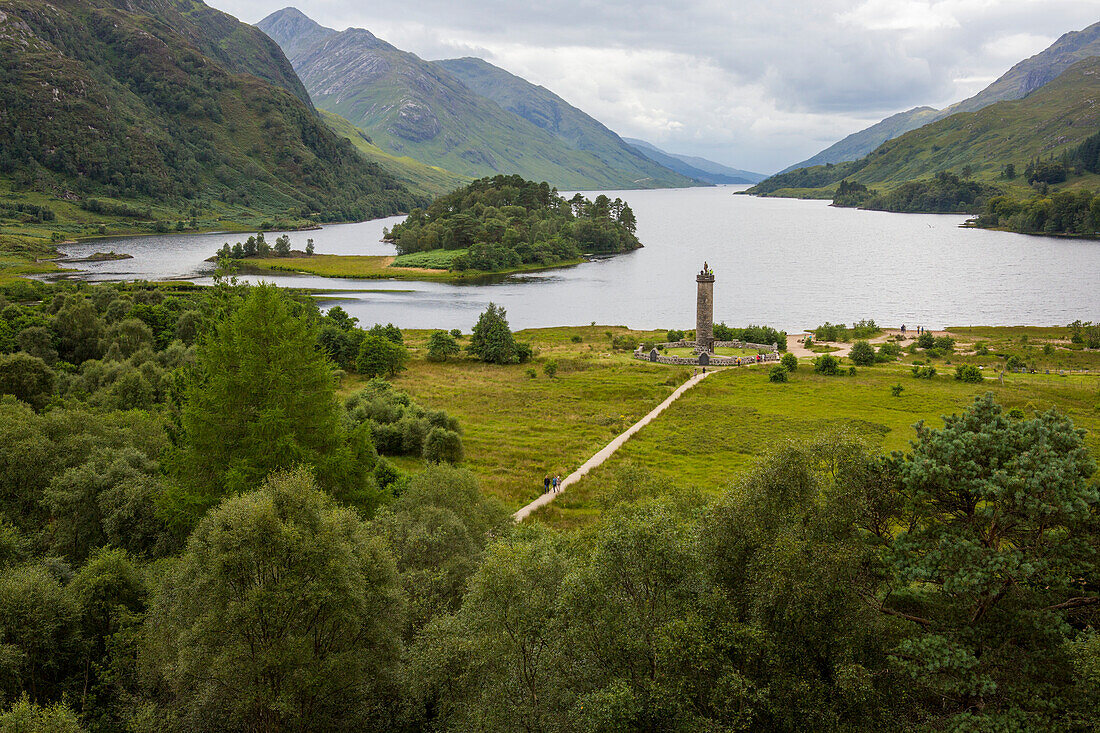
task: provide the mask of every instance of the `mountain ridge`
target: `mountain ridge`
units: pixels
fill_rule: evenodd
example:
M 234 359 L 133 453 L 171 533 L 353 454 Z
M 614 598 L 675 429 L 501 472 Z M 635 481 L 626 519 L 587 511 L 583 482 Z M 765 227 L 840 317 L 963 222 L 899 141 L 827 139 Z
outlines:
M 558 136 L 476 92 L 442 66 L 396 48 L 365 29 L 349 29 L 325 36 L 304 50 L 292 33 L 317 30 L 300 22 L 295 11 L 282 10 L 256 24 L 284 48 L 298 49 L 290 59 L 317 107 L 341 115 L 370 136 L 373 143 L 392 155 L 405 156 L 472 178 L 506 172 L 537 180 L 545 180 L 562 189 L 638 188 L 693 184 L 677 173 L 643 163 L 630 152 L 620 152 L 620 160 L 635 159 L 635 167 L 616 171 L 601 155 L 569 145 Z
M 629 144 L 637 149 L 643 154 L 666 166 L 671 167 L 684 175 L 712 184 L 754 184 L 768 177 L 763 174 L 732 168 L 701 157 L 669 153 L 646 141 L 635 138 L 622 138 Z

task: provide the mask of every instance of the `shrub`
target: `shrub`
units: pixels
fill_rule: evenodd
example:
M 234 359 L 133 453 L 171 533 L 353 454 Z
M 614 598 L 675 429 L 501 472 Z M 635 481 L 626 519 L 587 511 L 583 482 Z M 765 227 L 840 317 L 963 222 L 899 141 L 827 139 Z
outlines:
M 463 458 L 464 453 L 461 438 L 457 432 L 443 428 L 432 428 L 428 434 L 423 446 L 423 458 L 430 463 L 440 463 L 444 462 L 454 464 L 459 463 Z
M 859 340 L 854 343 L 850 352 L 849 357 L 854 364 L 861 366 L 869 366 L 874 364 L 876 360 L 876 356 L 874 348 L 867 340 Z
M 401 344 L 396 343 L 381 335 L 374 333 L 369 333 L 362 342 L 356 363 L 356 369 L 362 375 L 370 377 L 393 376 L 404 369 L 409 357 L 408 352 Z
M 780 362 L 781 366 L 789 372 L 793 372 L 797 370 L 798 366 L 798 361 L 797 357 L 790 353 L 785 353 L 782 357 Z
M 428 350 L 427 359 L 434 362 L 443 362 L 452 356 L 458 355 L 461 350 L 454 337 L 448 332 L 441 330 L 435 330 L 429 337 L 427 345 Z
M 621 335 L 614 335 L 611 340 L 612 349 L 618 351 L 634 351 L 637 347 L 638 343 L 637 340 L 627 335 L 619 334 Z
M 953 338 L 946 336 L 943 336 L 934 338 L 934 348 L 943 352 L 950 353 L 954 351 L 955 341 Z
M 897 343 L 888 341 L 880 345 L 876 357 L 876 361 L 881 362 L 887 362 L 894 361 L 901 356 L 901 348 Z
M 935 338 L 931 332 L 926 331 L 921 333 L 915 342 L 918 347 L 925 349 L 933 348 L 935 345 Z
M 917 366 L 913 366 L 911 371 L 914 378 L 931 379 L 936 375 L 936 368 L 932 366 L 921 367 Z
M 828 321 L 813 330 L 814 338 L 819 341 L 834 342 L 845 340 L 847 330 L 845 324 L 832 324 Z
M 48 401 L 53 391 L 55 380 L 54 372 L 50 368 L 41 358 L 20 352 L 12 355 L 0 355 L 0 394 L 10 394 L 38 409 L 42 409 Z
M 491 302 L 479 318 L 473 329 L 467 350 L 482 361 L 497 364 L 508 364 L 521 363 L 530 358 L 530 347 L 516 342 L 507 322 L 505 309 Z
M 1025 418 L 1025 413 L 1019 408 L 1013 408 L 1007 412 L 1007 417 L 1014 419 L 1021 420 Z
M 667 342 L 677 342 L 683 340 L 685 333 L 681 330 L 672 329 L 667 332 L 666 336 Z
M 456 339 L 460 338 L 462 337 L 462 333 L 460 329 L 455 328 L 450 331 L 450 335 Z
M 578 334 L 574 334 L 571 338 L 571 342 L 574 343 L 581 343 L 583 340 L 582 336 Z
M 979 356 L 984 356 L 989 354 L 990 352 L 986 344 L 982 342 L 980 342 L 975 345 L 975 354 Z
M 774 365 L 769 372 L 769 381 L 777 383 L 786 383 L 789 379 L 789 372 L 783 365 Z
M 956 367 L 955 374 L 955 379 L 961 381 L 971 383 L 980 383 L 984 381 L 981 371 L 974 365 L 966 364 Z
M 537 374 L 536 370 L 532 368 L 528 368 L 526 371 L 526 375 L 531 379 L 537 378 Z
M 894 397 L 899 397 L 905 388 L 899 383 L 891 386 L 891 395 Z
M 545 362 L 543 369 L 546 375 L 550 378 L 554 378 L 557 372 L 558 366 L 556 360 L 549 360 Z
M 851 365 L 848 369 L 848 375 L 851 376 L 855 376 L 857 372 L 856 367 Z
M 834 376 L 839 374 L 839 360 L 835 357 L 829 354 L 823 354 L 813 360 L 814 371 L 826 375 Z

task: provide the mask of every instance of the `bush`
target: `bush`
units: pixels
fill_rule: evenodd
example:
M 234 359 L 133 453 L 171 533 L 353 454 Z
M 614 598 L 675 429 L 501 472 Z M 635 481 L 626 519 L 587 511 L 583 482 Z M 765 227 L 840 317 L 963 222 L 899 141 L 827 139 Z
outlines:
M 528 368 L 526 371 L 526 375 L 531 379 L 537 378 L 537 374 L 536 370 L 532 368 Z
M 544 373 L 550 378 L 554 378 L 557 372 L 558 366 L 556 360 L 548 360 L 544 365 Z
M 839 374 L 839 360 L 835 357 L 829 354 L 823 354 L 813 360 L 814 371 L 826 375 L 834 376 Z
M 936 373 L 935 367 L 931 366 L 921 367 L 917 366 L 913 366 L 911 372 L 914 377 L 924 379 L 932 379 Z
M 984 356 L 989 354 L 990 352 L 987 346 L 984 342 L 980 342 L 975 345 L 975 354 L 978 356 Z
M 578 334 L 574 334 L 571 338 L 571 342 L 574 343 L 581 343 L 583 340 L 582 336 Z
M 891 386 L 891 395 L 894 397 L 899 397 L 905 388 L 899 383 Z
M 935 349 L 948 353 L 954 352 L 955 340 L 947 336 L 943 336 L 934 338 L 933 343 Z
M 454 337 L 448 332 L 441 330 L 436 330 L 429 337 L 427 345 L 428 350 L 427 359 L 434 362 L 443 362 L 452 356 L 458 355 L 461 350 Z
M 956 367 L 955 374 L 955 379 L 961 381 L 971 383 L 980 383 L 985 380 L 977 366 L 967 364 Z
M 423 449 L 423 458 L 427 461 L 433 463 L 440 463 L 444 462 L 454 464 L 459 463 L 463 458 L 464 453 L 461 438 L 457 432 L 443 428 L 436 427 L 429 432 L 425 441 Z
M 921 333 L 915 342 L 918 347 L 924 349 L 929 349 L 935 347 L 935 338 L 931 332 L 926 331 Z
M 455 328 L 450 331 L 450 335 L 456 339 L 461 338 L 462 334 L 460 329 Z
M 405 347 L 377 333 L 369 333 L 362 342 L 356 363 L 356 369 L 362 375 L 370 377 L 393 376 L 404 369 L 409 357 L 408 352 Z
M 521 363 L 530 358 L 530 348 L 516 342 L 507 322 L 505 309 L 491 302 L 479 318 L 473 329 L 467 349 L 471 354 L 485 362 L 497 364 L 508 364 Z M 527 347 L 525 351 L 519 347 Z
M 847 372 L 849 376 L 855 376 L 857 372 L 856 367 L 854 366 L 850 366 Z
M 680 330 L 672 329 L 667 332 L 666 336 L 667 342 L 677 342 L 683 340 L 684 336 L 684 331 Z
M 769 382 L 782 383 L 788 382 L 789 378 L 789 372 L 783 365 L 774 365 L 769 371 Z
M 876 361 L 884 363 L 897 360 L 901 355 L 901 347 L 895 342 L 884 342 L 879 348 L 876 357 Z
M 782 357 L 780 362 L 781 366 L 789 372 L 793 372 L 797 370 L 798 366 L 798 358 L 790 353 L 785 353 Z
M 876 354 L 873 346 L 867 340 L 859 340 L 854 343 L 850 352 L 849 357 L 854 364 L 861 366 L 869 366 L 874 364 L 876 360 Z

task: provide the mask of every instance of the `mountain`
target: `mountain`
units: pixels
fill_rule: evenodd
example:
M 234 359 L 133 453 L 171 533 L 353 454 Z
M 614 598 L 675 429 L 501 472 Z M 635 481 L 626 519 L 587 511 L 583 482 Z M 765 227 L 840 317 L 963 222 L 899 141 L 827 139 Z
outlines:
M 750 189 L 749 193 L 769 194 L 786 189 L 820 189 L 824 191 L 844 179 L 864 184 L 896 184 L 930 177 L 945 170 L 957 173 L 968 167 L 975 178 L 994 181 L 1008 163 L 1021 172 L 1030 160 L 1056 158 L 1097 132 L 1100 122 L 1100 57 L 1092 57 L 1076 63 L 1053 80 L 1022 99 L 995 103 L 973 112 L 961 112 L 931 123 L 886 142 L 860 160 L 794 170 L 773 177 Z
M 668 153 L 645 141 L 632 138 L 624 138 L 625 141 L 644 155 L 659 163 L 688 177 L 708 183 L 717 184 L 745 184 L 756 183 L 768 177 L 762 174 L 731 168 L 700 157 L 674 154 Z
M 396 213 L 421 201 L 379 166 L 366 161 L 348 142 L 326 128 L 309 102 L 308 94 L 278 46 L 256 29 L 195 0 L 0 0 L 0 188 L 57 198 L 60 206 L 92 197 L 139 201 L 143 208 L 169 203 L 184 210 L 234 204 L 260 213 L 329 219 L 356 219 Z
M 883 143 L 909 131 L 920 127 L 938 118 L 940 111 L 930 107 L 918 107 L 893 115 L 863 130 L 851 134 L 808 159 L 784 169 L 781 174 L 794 169 L 854 160 L 862 157 Z
M 520 116 L 575 149 L 591 153 L 633 182 L 647 181 L 654 186 L 685 186 L 694 183 L 640 153 L 603 124 L 565 101 L 545 87 L 535 85 L 479 58 L 467 57 L 433 62 L 457 78 L 472 91 L 495 102 L 501 107 Z
M 288 59 L 299 55 L 314 45 L 337 33 L 337 31 L 320 25 L 294 7 L 287 7 L 270 15 L 256 25 L 271 38 L 276 40 Z
M 808 159 L 784 169 L 781 173 L 804 167 L 854 160 L 865 156 L 884 142 L 935 120 L 943 119 L 959 112 L 972 112 L 1000 101 L 1021 99 L 1056 78 L 1074 63 L 1089 57 L 1100 56 L 1100 21 L 1080 31 L 1066 33 L 1045 50 L 1016 64 L 1004 74 L 976 95 L 941 110 L 936 110 L 930 107 L 919 107 L 891 116 L 870 127 L 850 135 Z
M 398 49 L 360 28 L 329 34 L 319 33 L 314 26 L 302 22 L 298 11 L 285 8 L 256 24 L 285 49 L 298 49 L 287 55 L 318 107 L 340 115 L 367 133 L 375 145 L 398 156 L 406 156 L 465 176 L 480 177 L 503 172 L 550 183 L 564 189 L 633 188 L 691 184 L 676 173 L 633 167 L 622 171 L 590 150 L 583 150 L 469 88 L 445 68 Z M 308 48 L 298 32 L 318 39 Z
M 376 163 L 392 175 L 412 192 L 433 198 L 449 193 L 470 183 L 471 179 L 440 168 L 429 166 L 411 158 L 395 156 L 374 145 L 367 134 L 343 118 L 333 113 L 321 111 L 322 118 L 333 131 L 350 141 L 364 158 Z
M 1083 59 L 1100 55 L 1100 21 L 1082 30 L 1064 34 L 1053 44 L 1043 51 L 1014 65 L 1011 69 L 975 96 L 948 107 L 940 113 L 941 118 L 960 112 L 970 112 L 1000 101 L 1021 99 L 1055 79 L 1067 69 Z

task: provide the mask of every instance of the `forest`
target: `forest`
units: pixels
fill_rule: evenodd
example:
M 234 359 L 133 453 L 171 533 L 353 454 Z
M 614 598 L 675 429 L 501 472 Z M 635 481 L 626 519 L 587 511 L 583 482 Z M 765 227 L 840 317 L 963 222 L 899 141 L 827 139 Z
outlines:
M 481 179 L 436 200 L 426 209 L 413 209 L 407 219 L 385 232 L 385 240 L 394 243 L 401 255 L 434 250 L 466 250 L 453 261 L 452 269 L 498 271 L 528 264 L 547 265 L 576 259 L 583 254 L 615 254 L 639 248 L 634 212 L 620 199 L 612 200 L 602 193 L 592 202 L 579 193 L 567 200 L 545 182 L 535 183 L 518 176 L 498 176 Z
M 840 430 L 806 443 L 780 444 L 734 481 L 702 492 L 634 466 L 603 483 L 600 520 L 577 532 L 518 525 L 462 465 L 461 424 L 442 410 L 416 403 L 386 380 L 402 368 L 403 333 L 391 323 L 364 329 L 337 306 L 322 314 L 307 297 L 268 285 L 246 286 L 223 276 L 213 288 L 167 290 L 142 283 L 50 286 L 22 281 L 0 292 L 0 730 L 69 731 L 531 730 L 536 731 L 1019 729 L 1087 729 L 1100 709 L 1100 643 L 1093 633 L 1100 607 L 1096 467 L 1072 422 L 1057 412 L 1005 411 L 988 395 L 934 429 L 918 423 L 908 452 L 883 454 Z M 504 310 L 490 306 L 471 333 L 466 351 L 489 369 L 516 358 L 492 351 L 511 340 Z M 429 340 L 429 360 L 459 358 L 454 335 L 438 330 Z M 334 389 L 342 372 L 375 377 L 342 400 Z M 422 456 L 427 468 L 414 474 L 396 469 L 385 456 Z

